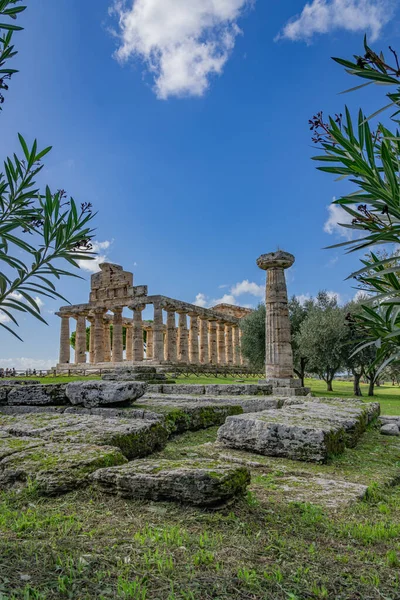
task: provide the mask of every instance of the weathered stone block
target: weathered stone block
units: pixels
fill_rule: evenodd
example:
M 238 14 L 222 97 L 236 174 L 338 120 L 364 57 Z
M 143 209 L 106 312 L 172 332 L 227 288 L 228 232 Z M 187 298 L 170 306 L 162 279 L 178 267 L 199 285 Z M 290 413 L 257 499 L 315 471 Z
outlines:
M 205 391 L 205 386 L 196 384 L 189 385 L 181 384 L 165 384 L 162 389 L 163 393 L 170 395 L 170 394 L 175 395 L 204 395 Z
M 383 425 L 380 430 L 381 435 L 394 436 L 398 436 L 400 435 L 400 431 L 399 426 L 394 423 L 390 423 Z
M 28 481 L 34 484 L 38 492 L 45 495 L 53 495 L 67 492 L 83 485 L 87 480 L 89 475 L 101 467 L 120 465 L 128 461 L 115 447 L 73 444 L 48 443 L 24 449 L 19 452 L 11 454 L 0 461 L 0 488 L 17 485 L 24 485 Z
M 345 450 L 345 432 L 343 427 L 334 422 L 330 424 L 326 419 L 318 420 L 317 416 L 297 415 L 287 409 L 281 409 L 228 417 L 225 423 L 218 431 L 218 441 L 230 447 L 251 451 L 269 456 L 285 457 L 290 459 L 317 462 L 326 462 L 331 455 L 339 454 Z
M 68 399 L 66 395 L 66 390 L 67 384 L 44 384 L 39 385 L 23 385 L 14 387 L 8 392 L 7 399 L 7 405 L 27 405 L 31 406 L 52 405 L 63 405 L 68 404 Z
M 74 405 L 82 405 L 87 408 L 92 408 L 100 406 L 107 406 L 130 402 L 135 400 L 143 396 L 146 390 L 146 384 L 132 381 L 126 382 L 90 381 L 72 382 L 67 385 L 66 394 L 69 401 Z
M 45 441 L 38 438 L 20 437 L 16 437 L 0 432 L 0 461 L 8 456 L 17 453 L 39 446 L 43 446 L 45 443 Z
M 178 463 L 174 461 L 162 460 L 133 461 L 121 467 L 101 469 L 94 473 L 91 478 L 102 491 L 137 500 L 172 501 L 192 504 L 200 506 L 210 506 L 222 504 L 236 496 L 242 495 L 250 481 L 250 472 L 245 468 L 212 461 L 182 461 Z

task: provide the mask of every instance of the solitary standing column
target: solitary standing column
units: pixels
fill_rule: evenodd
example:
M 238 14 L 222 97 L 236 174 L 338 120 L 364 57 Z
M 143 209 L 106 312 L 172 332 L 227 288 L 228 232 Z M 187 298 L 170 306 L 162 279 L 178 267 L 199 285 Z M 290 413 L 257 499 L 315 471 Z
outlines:
M 176 331 L 176 322 L 175 311 L 169 310 L 167 312 L 166 336 L 165 353 L 165 359 L 167 362 L 176 363 L 177 361 Z
M 225 326 L 224 322 L 219 321 L 217 325 L 217 360 L 219 365 L 225 365 L 226 360 L 225 347 Z
M 164 363 L 164 340 L 163 317 L 162 307 L 155 305 L 154 306 L 153 336 L 153 357 L 156 363 Z
M 122 311 L 122 307 L 118 307 L 113 309 L 113 333 L 112 356 L 112 360 L 114 363 L 123 362 L 123 334 Z
M 189 356 L 188 351 L 188 334 L 186 313 L 179 313 L 178 334 L 178 361 L 184 363 L 188 363 Z
M 69 316 L 62 313 L 57 313 L 57 315 L 61 317 L 60 341 L 60 345 L 59 364 L 65 364 L 70 362 L 70 335 Z
M 233 329 L 233 364 L 236 366 L 240 366 L 241 363 L 240 358 L 240 349 L 239 326 L 234 324 Z
M 293 366 L 293 358 L 291 342 L 291 333 L 288 304 L 287 290 L 284 270 L 292 266 L 295 260 L 294 255 L 281 251 L 261 255 L 257 260 L 257 265 L 262 269 L 267 271 L 266 296 L 266 379 L 292 379 L 294 375 Z
M 232 325 L 230 324 L 226 324 L 225 329 L 226 359 L 226 364 L 230 366 L 232 366 L 233 362 L 233 336 Z
M 76 316 L 77 324 L 76 328 L 75 347 L 75 363 L 78 364 L 86 363 L 86 318 L 85 314 L 80 314 Z
M 199 345 L 200 355 L 199 353 L 200 364 L 209 364 L 209 353 L 208 326 L 208 322 L 206 318 L 200 317 L 199 322 L 200 320 L 200 329 L 199 333 L 200 341 Z
M 153 331 L 152 327 L 148 327 L 146 330 L 146 358 L 148 359 L 152 359 L 154 350 L 153 345 Z
M 133 359 L 133 328 L 131 323 L 129 323 L 126 327 L 126 360 L 131 362 Z
M 106 320 L 105 322 L 104 320 L 104 361 L 106 362 L 110 362 L 111 360 L 111 337 L 110 322 Z
M 94 311 L 95 316 L 94 329 L 94 357 L 95 363 L 100 363 L 104 362 L 104 329 L 103 318 L 105 311 L 102 307 Z
M 217 342 L 217 326 L 215 321 L 209 321 L 209 362 L 213 365 L 217 365 L 218 361 Z
M 189 313 L 190 319 L 189 342 L 189 364 L 199 364 L 199 344 L 198 315 L 195 313 Z
M 143 361 L 144 355 L 143 338 L 143 334 L 142 311 L 144 310 L 144 306 L 138 306 L 133 309 L 133 362 L 139 361 L 139 362 Z

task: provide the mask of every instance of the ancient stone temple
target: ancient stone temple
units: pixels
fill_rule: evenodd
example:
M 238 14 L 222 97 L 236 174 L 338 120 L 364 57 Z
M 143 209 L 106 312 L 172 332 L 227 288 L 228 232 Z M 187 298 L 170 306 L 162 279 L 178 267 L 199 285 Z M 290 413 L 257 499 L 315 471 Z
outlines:
M 61 307 L 57 315 L 61 318 L 60 350 L 58 370 L 82 369 L 86 366 L 101 368 L 124 366 L 128 364 L 179 364 L 241 366 L 244 362 L 241 352 L 239 321 L 251 311 L 247 308 L 222 304 L 208 309 L 160 295 L 149 295 L 147 286 L 133 286 L 133 273 L 124 271 L 120 265 L 104 263 L 100 265 L 101 271 L 91 276 L 91 289 L 88 303 Z M 76 322 L 75 355 L 71 362 L 70 351 L 71 318 Z M 142 319 L 142 314 L 147 305 L 152 305 L 153 318 L 147 321 Z M 90 323 L 89 353 L 87 357 L 87 323 Z M 132 317 L 122 315 L 125 308 L 133 312 Z M 126 329 L 126 348 L 124 353 L 123 334 Z

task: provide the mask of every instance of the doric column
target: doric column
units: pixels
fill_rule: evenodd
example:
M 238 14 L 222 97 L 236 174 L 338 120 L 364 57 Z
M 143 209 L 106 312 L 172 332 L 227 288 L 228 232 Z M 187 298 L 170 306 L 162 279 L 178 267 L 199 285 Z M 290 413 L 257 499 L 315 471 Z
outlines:
M 219 365 L 226 365 L 225 340 L 225 323 L 220 321 L 219 321 L 217 325 L 217 359 Z
M 56 313 L 61 317 L 60 340 L 60 344 L 59 363 L 61 364 L 70 363 L 70 329 L 69 322 L 70 316 L 62 313 Z
M 199 350 L 200 350 L 199 354 L 200 364 L 209 364 L 209 350 L 208 327 L 208 322 L 206 318 L 200 317 L 199 320 L 200 327 L 199 330 Z
M 113 309 L 113 332 L 112 355 L 112 360 L 114 363 L 123 362 L 123 334 L 122 311 L 123 311 L 122 307 L 118 307 Z
M 86 318 L 85 314 L 80 314 L 75 317 L 77 321 L 76 329 L 75 346 L 75 363 L 78 364 L 86 363 Z
M 126 327 L 126 360 L 131 362 L 133 359 L 133 328 L 131 323 L 129 323 Z
M 110 323 L 107 319 L 104 322 L 104 362 L 110 362 L 111 360 L 111 336 Z
M 217 325 L 215 321 L 209 321 L 208 328 L 209 326 L 209 360 L 210 364 L 217 365 L 218 361 L 217 340 Z
M 198 315 L 195 313 L 189 313 L 190 320 L 189 341 L 189 364 L 199 364 L 199 338 Z
M 177 361 L 177 356 L 176 323 L 175 311 L 171 310 L 167 310 L 167 322 L 165 352 L 165 359 L 167 362 L 176 363 Z
M 144 309 L 144 305 L 134 307 L 133 312 L 133 361 L 143 361 L 144 357 L 143 336 L 143 331 L 142 312 Z
M 147 359 L 151 359 L 153 358 L 154 350 L 154 340 L 153 329 L 152 327 L 148 327 L 147 329 L 146 327 L 146 357 Z
M 153 335 L 153 359 L 158 363 L 164 362 L 164 337 L 163 318 L 163 314 L 162 309 L 159 305 L 154 305 Z
M 240 357 L 240 343 L 239 332 L 240 330 L 238 325 L 233 325 L 232 330 L 233 328 L 233 364 L 236 366 L 240 366 L 241 362 Z
M 178 330 L 178 361 L 187 364 L 189 360 L 188 345 L 188 334 L 186 313 L 181 312 L 179 313 Z
M 294 377 L 293 364 L 293 358 L 291 342 L 291 333 L 288 304 L 287 290 L 284 270 L 289 268 L 295 261 L 294 255 L 281 251 L 261 255 L 257 260 L 257 265 L 262 269 L 267 271 L 266 296 L 266 379 L 290 379 Z
M 103 319 L 105 312 L 105 308 L 99 308 L 94 310 L 95 319 L 94 326 L 94 357 L 95 363 L 100 363 L 104 362 L 105 353 L 104 348 L 104 326 Z
M 95 360 L 94 351 L 94 336 L 95 338 L 94 329 L 94 323 L 95 321 L 93 316 L 90 316 L 86 319 L 88 320 L 90 324 L 89 341 L 89 362 L 90 364 L 94 364 Z
M 225 348 L 226 364 L 230 366 L 234 365 L 233 364 L 233 336 L 232 325 L 228 323 L 225 326 Z

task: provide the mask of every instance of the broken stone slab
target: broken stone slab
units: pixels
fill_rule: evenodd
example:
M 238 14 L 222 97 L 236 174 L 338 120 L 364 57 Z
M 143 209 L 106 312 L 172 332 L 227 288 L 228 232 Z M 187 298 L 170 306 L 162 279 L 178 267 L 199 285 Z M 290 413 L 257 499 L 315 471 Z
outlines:
M 82 414 L 100 416 L 106 418 L 140 419 L 160 421 L 162 419 L 160 415 L 153 412 L 137 408 L 130 408 L 128 407 L 120 409 L 116 408 L 98 408 L 88 409 L 75 406 L 77 407 L 67 407 L 63 414 Z
M 218 441 L 229 447 L 243 450 L 247 450 L 264 455 L 282 457 L 311 462 L 327 462 L 329 457 L 343 452 L 345 448 L 345 432 L 343 427 L 336 422 L 331 423 L 325 418 L 320 420 L 314 415 L 296 415 L 293 407 L 287 409 L 273 410 L 228 417 L 225 423 L 218 431 Z
M 165 393 L 175 395 L 204 395 L 205 391 L 205 386 L 197 384 L 166 384 L 162 386 L 162 392 Z
M 379 420 L 382 425 L 393 423 L 399 426 L 400 428 L 400 416 L 384 415 L 380 415 Z
M 0 488 L 24 485 L 28 482 L 35 487 L 38 493 L 45 495 L 54 495 L 64 493 L 80 487 L 86 483 L 90 474 L 103 467 L 110 467 L 123 464 L 128 461 L 117 448 L 113 447 L 79 444 L 49 443 L 45 445 L 37 445 L 33 447 L 27 447 L 16 453 L 11 454 L 0 461 Z
M 11 416 L 0 415 L 0 430 L 14 436 L 27 437 L 25 436 L 36 437 L 52 442 L 116 446 L 129 459 L 147 456 L 157 450 L 161 450 L 166 444 L 168 437 L 168 431 L 161 421 L 138 419 L 106 418 L 93 415 L 77 415 L 27 414 L 29 415 Z
M 42 384 L 38 385 L 26 385 L 13 387 L 7 394 L 7 404 L 11 406 L 16 405 L 40 406 L 49 405 L 64 405 L 68 404 L 68 400 L 66 393 L 67 384 Z
M 235 497 L 243 495 L 250 480 L 250 474 L 247 468 L 240 466 L 221 463 L 217 461 L 197 461 L 187 460 L 178 462 L 174 461 L 153 459 L 155 460 L 134 461 L 120 467 L 107 468 L 98 470 L 91 476 L 91 480 L 104 492 L 138 500 L 171 501 L 192 504 L 199 506 L 213 506 L 223 504 Z
M 14 406 L 0 406 L 0 414 L 11 415 L 25 414 L 34 413 L 46 413 L 61 414 L 68 410 L 67 406 L 58 407 L 48 406 L 28 406 L 30 405 L 22 406 L 16 405 Z
M 82 405 L 87 408 L 92 408 L 100 406 L 110 406 L 118 404 L 124 404 L 134 401 L 143 396 L 146 390 L 146 386 L 144 383 L 131 381 L 127 382 L 87 381 L 82 381 L 78 382 L 73 382 L 68 384 L 66 390 L 67 397 L 71 404 L 76 405 Z
M 283 404 L 283 399 L 279 398 L 275 398 L 268 396 L 265 397 L 252 395 L 248 396 L 241 395 L 237 396 L 217 396 L 205 395 L 198 398 L 188 395 L 174 395 L 147 393 L 140 401 L 140 405 L 147 406 L 147 405 L 164 406 L 169 405 L 171 406 L 191 404 L 196 403 L 197 406 L 225 406 L 238 406 L 242 408 L 242 412 L 246 413 L 251 412 L 258 412 L 264 410 L 280 408 Z
M 391 436 L 399 436 L 400 434 L 400 430 L 398 425 L 394 423 L 387 423 L 381 427 L 380 432 L 382 435 Z
M 39 385 L 41 381 L 37 380 L 33 380 L 27 379 L 28 380 L 20 379 L 13 379 L 9 380 L 0 380 L 0 387 L 6 386 L 10 386 L 13 387 L 19 385 Z
M 39 438 L 21 437 L 15 437 L 5 433 L 2 434 L 4 435 L 0 435 L 0 461 L 10 455 L 24 451 L 33 448 L 44 445 L 45 441 Z

